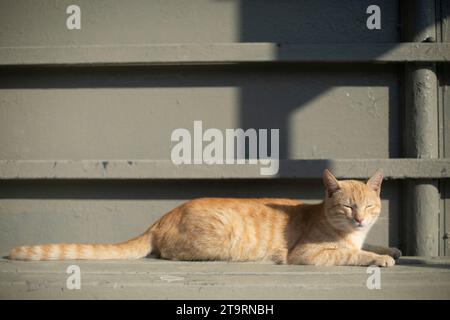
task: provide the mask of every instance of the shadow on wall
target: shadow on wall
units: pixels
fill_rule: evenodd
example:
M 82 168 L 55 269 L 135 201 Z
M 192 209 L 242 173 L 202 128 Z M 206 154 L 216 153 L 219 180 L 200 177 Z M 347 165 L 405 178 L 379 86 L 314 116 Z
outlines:
M 330 64 L 312 66 L 296 65 L 279 69 L 274 77 L 280 77 L 279 81 L 264 83 L 266 78 L 276 71 L 266 66 L 260 67 L 260 73 L 255 73 L 255 81 L 241 89 L 241 128 L 280 128 L 280 158 L 383 158 L 400 156 L 398 90 L 395 77 L 396 69 L 379 73 L 376 69 L 370 66 L 358 66 L 357 72 L 348 65 L 330 66 Z M 274 42 L 279 44 L 280 49 L 284 43 L 361 43 L 398 42 L 400 38 L 398 27 L 399 21 L 399 1 L 377 1 L 383 13 L 382 22 L 382 30 L 368 30 L 366 26 L 366 9 L 374 1 L 322 1 L 304 0 L 272 1 L 242 0 L 240 12 L 240 42 Z M 333 131 L 340 127 L 351 127 L 358 123 L 358 117 L 346 119 L 339 116 L 343 113 L 339 108 L 352 112 L 345 105 L 353 104 L 354 109 L 367 109 L 367 104 L 376 99 L 370 91 L 370 87 L 387 86 L 389 90 L 389 118 L 388 131 L 389 149 L 387 153 L 372 151 L 365 146 L 363 141 L 355 139 L 346 142 L 342 137 L 354 137 L 358 130 L 364 130 L 364 123 L 354 129 Z M 354 101 L 346 91 L 347 97 L 334 97 L 342 101 L 329 101 L 330 105 L 320 109 L 320 117 L 308 118 L 308 114 L 301 111 L 311 101 L 324 96 L 334 88 L 347 86 L 353 87 L 358 86 L 367 87 L 367 99 L 358 96 L 359 101 Z M 318 125 L 312 132 L 303 132 L 301 124 L 292 124 L 293 119 L 302 121 L 302 117 L 307 121 L 306 126 L 313 121 Z M 283 85 L 283 78 L 295 84 L 290 86 Z M 334 121 L 350 121 L 342 125 Z M 321 149 L 315 146 L 320 140 Z M 283 53 L 279 48 L 278 56 Z M 372 78 L 369 74 L 377 75 Z

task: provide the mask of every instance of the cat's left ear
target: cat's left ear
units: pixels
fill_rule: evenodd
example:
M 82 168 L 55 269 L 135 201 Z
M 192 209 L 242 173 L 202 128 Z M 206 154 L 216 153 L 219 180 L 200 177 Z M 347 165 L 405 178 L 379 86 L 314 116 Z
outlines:
M 380 195 L 382 181 L 383 179 L 383 173 L 382 169 L 378 169 L 368 180 L 366 184 L 379 195 Z

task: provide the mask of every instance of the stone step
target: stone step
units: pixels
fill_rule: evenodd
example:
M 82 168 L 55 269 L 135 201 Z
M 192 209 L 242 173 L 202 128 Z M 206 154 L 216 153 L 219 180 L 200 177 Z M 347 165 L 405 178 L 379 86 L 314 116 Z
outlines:
M 0 260 L 0 299 L 7 299 L 450 299 L 450 258 L 423 259 L 412 257 L 405 257 L 400 259 L 396 267 L 380 269 L 380 289 L 368 289 L 366 280 L 374 274 L 364 267 L 328 267 L 277 265 L 265 263 L 186 262 L 175 262 L 150 258 L 134 261 L 74 261 L 52 262 L 27 262 Z M 69 290 L 66 281 L 71 275 L 65 272 L 71 264 L 80 267 L 81 288 Z

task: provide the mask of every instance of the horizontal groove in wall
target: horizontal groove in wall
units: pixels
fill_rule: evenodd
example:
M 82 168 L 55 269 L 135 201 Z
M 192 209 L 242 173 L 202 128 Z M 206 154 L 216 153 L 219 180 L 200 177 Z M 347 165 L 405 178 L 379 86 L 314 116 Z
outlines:
M 94 45 L 84 46 L 80 45 L 68 46 L 16 47 L 0 47 L 0 66 L 24 66 L 39 65 L 43 66 L 62 65 L 76 66 L 81 65 L 91 66 L 114 65 L 159 65 L 182 64 L 216 64 L 262 62 L 335 63 L 362 63 L 366 62 L 395 63 L 419 61 L 436 62 L 448 62 L 450 58 L 450 43 L 384 43 L 362 44 L 355 43 L 347 44 L 288 44 L 266 43 L 218 43 L 216 44 L 172 44 L 150 45 L 128 45 L 106 46 Z
M 244 179 L 303 178 L 321 178 L 323 169 L 328 168 L 339 178 L 357 178 L 361 179 L 368 178 L 378 167 L 383 169 L 385 177 L 389 179 L 422 178 L 450 178 L 450 160 L 444 159 L 344 159 L 340 160 L 280 160 L 278 173 L 272 176 L 260 175 L 260 168 L 265 166 L 252 164 L 216 165 L 174 165 L 170 160 L 84 160 L 80 161 L 62 160 L 0 160 L 0 180 L 29 179 Z

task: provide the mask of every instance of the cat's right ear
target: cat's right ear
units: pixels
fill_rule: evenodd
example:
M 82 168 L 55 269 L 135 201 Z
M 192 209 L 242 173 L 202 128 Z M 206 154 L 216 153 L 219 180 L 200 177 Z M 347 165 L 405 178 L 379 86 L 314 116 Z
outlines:
M 369 179 L 367 182 L 367 185 L 379 195 L 380 195 L 382 181 L 383 179 L 383 173 L 382 169 L 378 169 Z
M 323 181 L 327 196 L 330 197 L 338 190 L 340 189 L 339 183 L 338 181 L 331 172 L 327 169 L 326 168 L 323 172 Z

